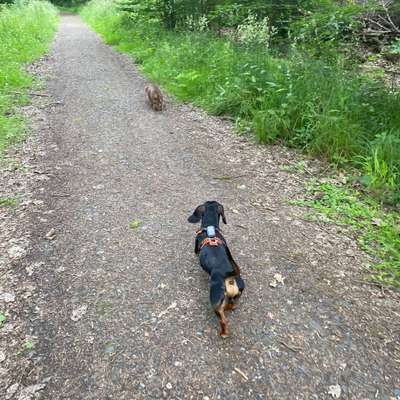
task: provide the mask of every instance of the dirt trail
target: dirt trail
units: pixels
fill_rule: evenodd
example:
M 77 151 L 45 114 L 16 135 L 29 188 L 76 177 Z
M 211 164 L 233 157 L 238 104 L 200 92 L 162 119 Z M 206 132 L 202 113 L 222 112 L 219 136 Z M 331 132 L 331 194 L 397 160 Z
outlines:
M 40 393 L 43 399 L 321 399 L 331 399 L 340 386 L 341 399 L 390 399 L 400 395 L 399 321 L 394 313 L 400 303 L 398 294 L 361 284 L 366 260 L 354 241 L 336 229 L 307 222 L 301 217 L 304 211 L 288 204 L 287 199 L 302 197 L 307 174 L 290 174 L 282 167 L 296 163 L 296 155 L 275 147 L 258 147 L 232 134 L 228 123 L 186 106 L 168 105 L 167 112 L 153 113 L 144 102 L 144 80 L 130 61 L 101 42 L 76 16 L 64 16 L 46 67 L 49 76 L 46 91 L 57 104 L 47 107 L 43 117 L 49 129 L 37 133 L 37 142 L 42 151 L 34 161 L 36 175 L 45 170 L 46 179 L 37 180 L 27 189 L 40 206 L 23 210 L 30 232 L 27 256 L 15 257 L 12 269 L 34 285 L 30 298 L 24 300 L 31 311 L 24 326 L 34 338 L 34 349 L 29 355 L 29 368 L 21 379 L 8 363 L 13 360 L 11 354 L 2 366 L 10 369 L 4 380 L 8 388 L 15 382 L 23 386 L 46 382 Z M 224 341 L 217 336 L 217 322 L 208 305 L 207 279 L 193 253 L 194 227 L 185 221 L 194 207 L 206 199 L 216 199 L 225 205 L 228 224 L 223 229 L 248 286 L 238 309 L 229 315 L 232 336 Z M 268 285 L 279 272 L 286 280 L 274 288 Z M 44 237 L 54 227 L 56 237 L 51 241 Z M 130 229 L 131 220 L 141 220 L 139 228 Z M 24 271 L 32 265 L 36 267 L 29 277 Z M 2 330 L 2 340 L 13 333 Z

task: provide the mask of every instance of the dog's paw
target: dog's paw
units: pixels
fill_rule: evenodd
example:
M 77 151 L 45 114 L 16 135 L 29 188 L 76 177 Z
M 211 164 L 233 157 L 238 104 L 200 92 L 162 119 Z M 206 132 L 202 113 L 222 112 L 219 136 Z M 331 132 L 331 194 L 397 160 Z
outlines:
M 225 338 L 229 337 L 229 335 L 227 331 L 221 331 L 219 334 L 220 337 L 225 339 Z

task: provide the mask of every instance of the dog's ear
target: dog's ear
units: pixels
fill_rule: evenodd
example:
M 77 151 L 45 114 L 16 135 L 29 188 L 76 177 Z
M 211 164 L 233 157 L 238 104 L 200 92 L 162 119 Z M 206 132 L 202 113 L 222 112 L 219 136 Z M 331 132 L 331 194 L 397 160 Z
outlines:
M 226 224 L 227 224 L 226 218 L 224 213 L 224 209 L 223 205 L 219 204 L 218 207 L 218 213 L 222 218 L 223 223 Z
M 193 223 L 198 223 L 201 219 L 205 211 L 205 206 L 203 205 L 199 205 L 194 211 L 192 215 L 188 218 L 188 222 Z

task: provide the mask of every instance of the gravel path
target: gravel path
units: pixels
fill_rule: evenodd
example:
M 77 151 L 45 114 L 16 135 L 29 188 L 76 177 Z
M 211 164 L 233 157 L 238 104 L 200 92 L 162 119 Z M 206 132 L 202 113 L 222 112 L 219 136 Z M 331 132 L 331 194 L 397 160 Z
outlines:
M 25 237 L 4 240 L 3 268 L 10 267 L 3 289 L 15 293 L 18 302 L 1 303 L 14 327 L 20 319 L 19 335 L 5 325 L 0 332 L 7 359 L 0 364 L 1 396 L 11 389 L 19 399 L 31 385 L 44 385 L 31 390 L 44 399 L 205 399 L 333 399 L 400 399 L 399 294 L 361 283 L 368 260 L 351 237 L 337 227 L 320 225 L 304 220 L 304 210 L 290 205 L 288 200 L 304 197 L 307 178 L 319 172 L 315 163 L 307 162 L 307 173 L 287 171 L 299 161 L 298 155 L 278 147 L 259 147 L 233 134 L 229 122 L 208 116 L 192 107 L 168 102 L 167 111 L 156 114 L 144 103 L 144 80 L 130 60 L 102 43 L 76 16 L 64 16 L 51 53 L 41 68 L 49 77 L 45 91 L 52 97 L 36 99 L 43 105 L 35 138 L 28 142 L 31 151 L 18 150 L 12 157 L 29 158 L 31 184 L 17 186 L 13 193 L 26 192 L 29 199 L 12 212 L 3 210 L 3 222 L 19 221 L 9 235 L 26 230 Z M 226 341 L 218 337 L 217 322 L 208 304 L 207 278 L 193 253 L 195 226 L 187 224 L 187 217 L 200 202 L 212 198 L 224 203 L 228 224 L 222 228 L 248 284 L 238 309 L 228 315 L 232 335 Z M 34 346 L 22 355 L 25 364 L 21 373 L 21 355 L 13 354 L 28 335 Z M 18 181 L 18 171 L 8 168 L 5 177 Z M 277 273 L 285 279 L 275 287 L 269 286 Z M 21 280 L 33 290 L 24 298 Z M 135 229 L 129 226 L 133 220 L 142 222 Z M 19 255 L 16 246 L 25 250 Z

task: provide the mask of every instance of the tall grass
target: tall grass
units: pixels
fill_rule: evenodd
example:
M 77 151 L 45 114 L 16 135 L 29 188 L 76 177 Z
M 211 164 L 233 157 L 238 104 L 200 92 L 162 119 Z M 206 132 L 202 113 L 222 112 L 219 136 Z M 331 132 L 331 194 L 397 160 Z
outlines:
M 0 6 L 0 154 L 5 146 L 17 138 L 23 132 L 23 121 L 14 111 L 14 106 L 26 100 L 25 93 L 32 83 L 32 78 L 23 70 L 26 64 L 39 57 L 46 51 L 48 44 L 53 36 L 57 22 L 57 12 L 51 4 L 44 1 L 32 1 L 28 2 L 21 2 L 8 6 Z
M 345 67 L 340 57 L 328 62 L 294 51 L 284 57 L 275 56 L 264 48 L 242 46 L 227 39 L 218 38 L 208 33 L 180 33 L 163 30 L 158 24 L 133 22 L 124 14 L 118 12 L 109 0 L 93 0 L 83 9 L 82 17 L 111 44 L 132 55 L 147 75 L 181 100 L 190 101 L 215 114 L 228 114 L 234 116 L 240 127 L 250 128 L 260 142 L 283 141 L 290 146 L 300 147 L 309 153 L 323 156 L 337 165 L 350 164 L 360 169 L 364 175 L 361 180 L 381 193 L 389 193 L 393 196 L 400 187 L 400 92 L 390 92 L 380 84 Z

